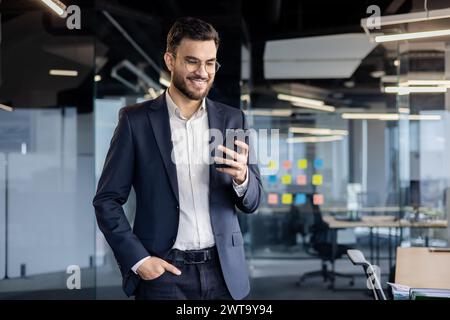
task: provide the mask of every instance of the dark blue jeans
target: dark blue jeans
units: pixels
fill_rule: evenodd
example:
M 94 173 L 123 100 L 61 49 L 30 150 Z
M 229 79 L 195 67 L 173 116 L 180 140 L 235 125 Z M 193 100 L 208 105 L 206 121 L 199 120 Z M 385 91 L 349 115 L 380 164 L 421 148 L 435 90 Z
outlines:
M 225 283 L 218 256 L 216 255 L 210 260 L 203 263 L 193 264 L 188 264 L 182 261 L 172 261 L 173 254 L 169 252 L 165 260 L 178 268 L 183 273 L 179 276 L 175 275 L 171 272 L 167 271 L 157 278 L 152 280 L 141 280 L 136 290 L 135 300 L 202 300 L 206 299 L 211 300 L 233 300 Z

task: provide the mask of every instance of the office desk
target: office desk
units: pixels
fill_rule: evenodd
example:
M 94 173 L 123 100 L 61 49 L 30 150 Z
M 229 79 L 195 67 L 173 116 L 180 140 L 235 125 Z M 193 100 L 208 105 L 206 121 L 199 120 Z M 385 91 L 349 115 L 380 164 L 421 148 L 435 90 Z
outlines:
M 323 221 L 327 223 L 330 229 L 340 229 L 362 227 L 369 227 L 367 228 L 379 227 L 396 228 L 400 227 L 421 228 L 447 228 L 447 220 L 440 220 L 418 221 L 416 222 L 402 219 L 396 221 L 394 216 L 387 215 L 367 216 L 363 216 L 360 221 L 350 221 L 338 220 L 333 216 L 327 215 L 323 217 Z
M 332 257 L 334 257 L 337 249 L 337 231 L 341 229 L 361 227 L 365 227 L 370 228 L 371 235 L 370 240 L 370 249 L 371 253 L 370 262 L 374 263 L 372 237 L 372 229 L 381 227 L 386 228 L 447 228 L 447 220 L 439 220 L 421 221 L 415 222 L 407 220 L 395 220 L 394 216 L 383 215 L 373 216 L 363 216 L 361 221 L 348 221 L 336 220 L 334 216 L 326 215 L 323 218 L 324 222 L 327 223 L 330 229 L 332 242 Z M 392 254 L 391 233 L 389 232 L 388 252 L 389 256 L 389 268 L 392 264 Z M 378 236 L 376 248 L 377 250 L 377 255 L 376 264 L 379 264 L 379 251 Z M 332 270 L 335 271 L 334 259 L 332 262 Z M 331 287 L 334 287 L 334 280 L 332 279 Z
M 396 269 L 395 283 L 406 285 L 413 288 L 425 288 L 450 289 L 450 252 L 430 252 L 428 248 L 418 247 L 414 247 L 410 248 L 397 248 Z

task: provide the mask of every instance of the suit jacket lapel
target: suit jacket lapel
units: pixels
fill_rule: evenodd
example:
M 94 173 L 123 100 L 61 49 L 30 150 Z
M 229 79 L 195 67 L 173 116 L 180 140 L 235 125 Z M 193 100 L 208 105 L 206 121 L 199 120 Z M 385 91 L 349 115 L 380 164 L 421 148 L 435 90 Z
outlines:
M 217 129 L 221 131 L 223 137 L 225 137 L 224 133 L 225 127 L 225 121 L 222 108 L 217 104 L 210 100 L 211 99 L 206 98 L 206 106 L 208 118 L 209 129 Z M 209 167 L 210 176 L 209 183 L 210 192 L 214 184 L 217 172 L 213 162 Z M 209 140 L 211 145 L 212 138 L 210 133 L 210 138 Z M 221 145 L 224 142 L 220 142 Z
M 157 97 L 149 107 L 147 114 L 163 161 L 170 183 L 173 192 L 179 204 L 178 184 L 177 179 L 176 166 L 171 157 L 173 146 L 171 138 L 171 133 L 168 110 L 166 104 L 165 93 L 164 93 Z

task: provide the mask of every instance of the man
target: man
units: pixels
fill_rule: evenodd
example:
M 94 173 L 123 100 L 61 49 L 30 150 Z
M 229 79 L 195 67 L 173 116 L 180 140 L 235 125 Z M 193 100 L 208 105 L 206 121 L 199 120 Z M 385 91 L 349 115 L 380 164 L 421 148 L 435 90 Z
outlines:
M 118 125 L 113 136 L 95 197 L 93 201 L 99 226 L 115 255 L 123 277 L 123 288 L 128 296 L 135 295 L 136 299 L 241 299 L 248 295 L 249 284 L 243 246 L 243 240 L 236 213 L 236 207 L 249 214 L 258 208 L 262 193 L 262 187 L 258 167 L 249 161 L 249 145 L 237 140 L 238 152 L 224 146 L 218 148 L 231 159 L 213 157 L 216 163 L 226 163 L 228 167 L 217 168 L 212 164 L 197 160 L 209 152 L 209 140 L 201 138 L 207 130 L 218 130 L 225 135 L 227 128 L 247 128 L 243 111 L 206 99 L 219 66 L 216 58 L 219 41 L 218 32 L 209 24 L 196 18 L 181 18 L 172 26 L 167 37 L 167 50 L 164 55 L 166 65 L 171 74 L 171 85 L 165 93 L 153 100 L 121 109 Z M 136 194 L 136 213 L 132 231 L 121 206 L 126 202 L 132 185 Z

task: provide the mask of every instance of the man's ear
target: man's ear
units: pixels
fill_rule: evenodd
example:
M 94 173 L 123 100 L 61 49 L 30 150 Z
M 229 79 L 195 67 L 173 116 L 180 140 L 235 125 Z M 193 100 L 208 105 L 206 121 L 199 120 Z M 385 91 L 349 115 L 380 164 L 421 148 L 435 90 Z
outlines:
M 174 64 L 175 63 L 174 58 L 172 54 L 168 52 L 165 52 L 164 56 L 164 60 L 167 68 L 170 72 L 172 72 Z

